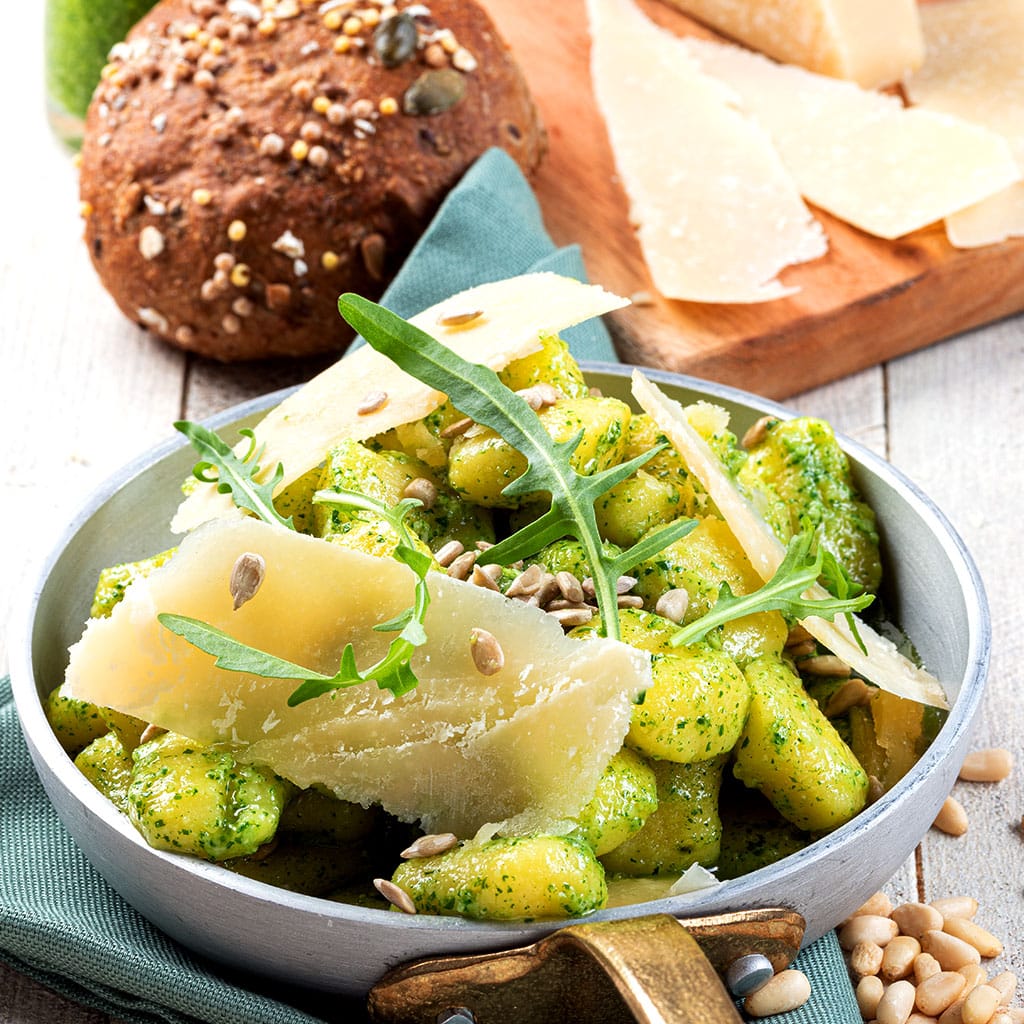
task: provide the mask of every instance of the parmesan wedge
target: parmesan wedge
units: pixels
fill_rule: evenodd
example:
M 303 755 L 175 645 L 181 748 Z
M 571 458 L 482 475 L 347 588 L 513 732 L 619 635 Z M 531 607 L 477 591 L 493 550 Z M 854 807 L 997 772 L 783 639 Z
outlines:
M 959 0 L 922 5 L 920 13 L 927 43 L 927 60 L 922 68 L 907 79 L 905 86 L 911 101 L 927 109 L 954 115 L 1000 133 L 1008 142 L 1019 167 L 1024 171 L 1024 0 Z M 946 218 L 947 235 L 954 246 L 967 248 L 996 243 L 1015 236 L 1024 236 L 1024 183 L 1018 183 L 990 198 Z
M 800 65 L 817 73 L 854 81 L 870 89 L 898 82 L 907 72 L 920 66 L 924 58 L 924 44 L 915 0 L 670 0 L 676 6 L 732 38 L 779 61 Z
M 425 624 L 428 640 L 412 659 L 420 685 L 399 699 L 369 682 L 289 708 L 286 699 L 298 684 L 214 668 L 213 658 L 160 626 L 156 614 L 168 611 L 201 619 L 241 641 L 320 672 L 336 672 L 344 646 L 351 641 L 362 666 L 382 656 L 392 636 L 372 629 L 411 604 L 414 575 L 397 560 L 376 558 L 245 517 L 210 521 L 188 535 L 167 565 L 131 585 L 108 619 L 92 619 L 71 654 L 66 683 L 74 697 L 117 709 L 200 742 L 239 745 L 245 760 L 266 764 L 301 787 L 322 783 L 343 800 L 380 805 L 406 822 L 418 820 L 427 831 L 472 836 L 485 825 L 507 834 L 565 831 L 592 794 L 608 760 L 620 748 L 630 724 L 631 701 L 651 683 L 649 656 L 615 640 L 568 640 L 553 616 L 493 592 L 434 573 L 428 578 L 432 601 Z M 246 551 L 261 555 L 266 565 L 264 581 L 251 600 L 234 612 L 228 582 L 235 560 Z M 499 673 L 484 678 L 474 666 L 470 638 L 475 626 L 488 630 L 502 647 L 506 662 Z
M 632 392 L 640 406 L 650 415 L 676 448 L 716 505 L 761 578 L 767 582 L 785 557 L 785 547 L 728 476 L 707 444 L 690 423 L 687 410 L 666 396 L 639 371 L 633 371 Z M 867 650 L 866 655 L 859 647 L 843 616 L 833 621 L 813 616 L 800 621 L 808 632 L 865 678 L 888 692 L 928 705 L 946 708 L 948 703 L 939 682 L 929 673 L 904 657 L 892 642 L 878 634 L 865 623 L 857 619 L 857 628 Z M 819 584 L 805 592 L 805 596 L 820 599 L 830 596 Z
M 349 354 L 316 377 L 266 415 L 255 430 L 257 444 L 266 446 L 260 462 L 268 476 L 278 462 L 285 468 L 277 493 L 321 463 L 327 450 L 343 439 L 363 440 L 427 415 L 445 401 L 445 395 L 409 376 L 367 345 Z M 588 319 L 627 305 L 629 301 L 595 286 L 551 273 L 535 273 L 478 286 L 446 299 L 412 318 L 410 322 L 463 356 L 496 370 L 540 348 L 539 334 L 556 333 Z M 213 484 L 200 484 L 181 504 L 170 525 L 173 532 L 182 533 L 210 519 L 236 512 L 230 496 L 218 493 Z M 363 396 L 371 396 L 380 405 L 360 415 Z M 482 313 L 468 322 L 438 323 L 462 320 L 466 310 Z
M 592 74 L 596 98 L 604 115 L 617 166 L 629 199 L 644 257 L 658 290 L 667 297 L 700 302 L 756 303 L 784 297 L 798 290 L 784 285 L 776 277 L 783 268 L 822 256 L 828 250 L 824 233 L 804 204 L 765 131 L 739 111 L 731 91 L 699 70 L 683 50 L 679 39 L 650 22 L 629 0 L 588 0 L 592 45 Z
M 686 39 L 683 45 L 704 72 L 720 79 L 738 94 L 743 106 L 769 134 L 805 199 L 866 232 L 888 239 L 898 238 L 998 193 L 1022 178 L 1005 138 L 986 128 L 937 111 L 904 108 L 898 97 L 861 89 L 857 85 L 776 63 L 738 47 L 696 39 Z

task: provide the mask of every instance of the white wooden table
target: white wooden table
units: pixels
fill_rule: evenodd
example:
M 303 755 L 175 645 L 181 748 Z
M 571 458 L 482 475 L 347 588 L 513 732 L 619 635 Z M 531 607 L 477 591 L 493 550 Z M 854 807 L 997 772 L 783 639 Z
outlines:
M 171 435 L 171 422 L 183 416 L 196 419 L 244 399 L 309 377 L 320 367 L 308 364 L 223 368 L 174 353 L 124 320 L 99 285 L 80 240 L 75 172 L 46 129 L 40 85 L 41 4 L 13 4 L 6 13 L 11 48 L 0 69 L 6 127 L 0 200 L 0 434 L 3 456 L 0 479 L 0 621 L 7 622 L 30 552 L 50 538 L 89 490 L 129 458 Z M 989 690 L 974 744 L 1024 750 L 1024 317 L 1017 317 L 791 399 L 791 406 L 830 419 L 839 429 L 889 458 L 935 499 L 961 532 L 982 570 L 992 609 L 994 644 Z M 991 967 L 1024 973 L 1024 766 L 999 786 L 959 783 L 955 791 L 971 818 L 968 835 L 956 840 L 933 831 L 888 887 L 894 899 L 930 898 L 964 892 L 982 901 L 979 921 L 1004 939 L 1007 953 Z M 105 1024 L 107 1018 L 70 1002 L 0 965 L 0 1024 Z M 0 635 L 0 666 L 6 664 L 5 636 Z

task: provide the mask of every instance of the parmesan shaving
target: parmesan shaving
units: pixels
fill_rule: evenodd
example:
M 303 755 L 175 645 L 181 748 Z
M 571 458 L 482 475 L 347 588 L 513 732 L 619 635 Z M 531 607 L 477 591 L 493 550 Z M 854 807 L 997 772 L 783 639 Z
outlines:
M 959 0 L 955 3 L 924 4 L 919 10 L 928 50 L 925 65 L 904 84 L 911 102 L 932 110 L 960 117 L 1001 134 L 1007 140 L 1019 167 L 1024 168 L 1024 0 Z M 995 243 L 1024 234 L 1024 184 L 1020 183 L 946 219 L 947 235 L 954 246 L 968 248 Z
M 289 708 L 286 700 L 298 683 L 217 669 L 213 658 L 160 626 L 157 613 L 170 612 L 201 619 L 243 642 L 319 672 L 336 672 L 344 646 L 351 641 L 362 666 L 381 656 L 392 637 L 373 628 L 410 605 L 415 576 L 397 560 L 377 558 L 245 517 L 208 522 L 187 536 L 172 559 L 150 576 L 135 581 L 108 618 L 91 620 L 72 651 L 66 681 L 74 697 L 119 710 L 204 743 L 240 745 L 242 759 L 267 765 L 302 788 L 323 784 L 340 799 L 381 806 L 405 821 L 419 821 L 426 830 L 469 837 L 482 828 L 506 834 L 567 831 L 592 794 L 609 759 L 620 748 L 629 727 L 633 699 L 651 684 L 649 655 L 610 639 L 569 640 L 555 618 L 538 609 L 440 574 L 429 575 L 431 604 L 424 624 L 428 640 L 411 660 L 419 685 L 400 699 L 368 682 Z M 244 552 L 258 553 L 267 565 L 264 582 L 254 597 L 236 612 L 227 584 L 235 561 Z M 493 634 L 506 655 L 503 670 L 485 679 L 474 666 L 470 637 L 477 626 Z
M 778 60 L 799 65 L 822 74 L 852 80 L 869 89 L 899 81 L 906 72 L 920 66 L 924 58 L 924 44 L 915 0 L 670 0 L 677 6 L 725 35 Z
M 605 118 L 618 169 L 630 199 L 632 218 L 654 283 L 664 296 L 699 302 L 755 303 L 782 298 L 798 290 L 777 280 L 783 268 L 820 257 L 828 250 L 824 232 L 804 203 L 765 131 L 739 110 L 732 91 L 699 70 L 678 38 L 649 21 L 629 0 L 587 0 L 592 39 L 591 69 L 596 98 Z
M 761 578 L 766 581 L 775 573 L 785 556 L 785 547 L 727 474 L 707 444 L 692 426 L 686 411 L 637 370 L 633 373 L 632 392 L 639 405 L 648 413 L 670 440 L 717 507 Z M 948 702 L 938 681 L 929 673 L 906 659 L 891 641 L 881 636 L 865 623 L 856 619 L 857 630 L 867 650 L 867 655 L 860 649 L 843 616 L 832 622 L 819 617 L 809 617 L 800 621 L 812 635 L 859 674 L 887 692 L 932 706 L 947 708 Z M 830 596 L 819 584 L 805 592 L 805 596 L 820 599 Z
M 783 66 L 738 47 L 690 38 L 682 44 L 704 72 L 719 78 L 738 94 L 745 110 L 767 131 L 806 200 L 873 235 L 892 240 L 928 225 L 1008 188 L 1022 177 L 1005 138 L 989 129 L 943 113 L 903 106 L 899 98 L 791 66 Z
M 426 416 L 446 400 L 444 395 L 408 375 L 369 346 L 355 350 L 316 377 L 270 412 L 255 429 L 256 444 L 266 446 L 260 462 L 268 476 L 278 462 L 285 468 L 277 493 L 322 462 L 326 452 L 343 439 L 363 440 Z M 478 286 L 453 296 L 413 317 L 410 322 L 463 356 L 497 371 L 540 348 L 539 335 L 559 332 L 585 320 L 627 305 L 629 301 L 597 287 L 551 273 L 535 273 Z M 199 484 L 180 506 L 170 525 L 173 532 L 183 533 L 208 520 L 236 512 L 230 496 L 218 492 L 214 484 Z M 439 325 L 447 310 L 482 310 L 482 315 L 465 324 Z M 382 393 L 386 399 L 364 415 L 357 412 L 364 396 Z M 243 454 L 249 446 L 244 441 L 236 451 Z

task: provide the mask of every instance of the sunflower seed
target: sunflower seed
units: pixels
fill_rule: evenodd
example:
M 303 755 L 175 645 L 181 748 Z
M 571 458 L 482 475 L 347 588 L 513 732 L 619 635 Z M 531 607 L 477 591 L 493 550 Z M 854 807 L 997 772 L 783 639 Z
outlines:
M 418 838 L 411 845 L 401 852 L 400 856 L 404 859 L 416 859 L 430 857 L 446 852 L 458 844 L 458 837 L 452 833 L 442 833 L 425 835 Z
M 258 554 L 250 552 L 244 552 L 236 560 L 233 567 L 229 583 L 229 589 L 233 599 L 233 609 L 236 611 L 255 596 L 265 578 L 266 566 L 263 557 Z
M 471 652 L 475 666 L 480 673 L 485 676 L 490 676 L 495 674 L 503 668 L 505 660 L 504 653 L 498 640 L 489 632 L 480 628 L 475 628 L 471 631 L 470 640 Z
M 367 415 L 380 409 L 388 401 L 388 396 L 386 392 L 382 391 L 375 391 L 367 394 L 357 408 L 358 415 Z
M 394 906 L 405 913 L 412 915 L 417 913 L 414 902 L 406 892 L 397 885 L 388 879 L 380 878 L 374 878 L 373 883 L 378 892 L 389 902 Z

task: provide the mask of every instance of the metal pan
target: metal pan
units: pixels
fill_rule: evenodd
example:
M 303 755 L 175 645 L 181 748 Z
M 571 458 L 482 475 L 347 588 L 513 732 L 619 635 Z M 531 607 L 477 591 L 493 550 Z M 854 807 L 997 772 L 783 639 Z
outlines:
M 87 857 L 114 888 L 151 921 L 187 947 L 233 967 L 314 990 L 364 997 L 387 969 L 414 959 L 501 950 L 532 944 L 559 928 L 559 922 L 503 924 L 391 913 L 285 892 L 191 858 L 154 851 L 76 770 L 47 725 L 40 699 L 62 679 L 68 646 L 80 636 L 98 569 L 115 562 L 143 557 L 175 542 L 166 527 L 195 456 L 181 445 L 168 443 L 122 469 L 85 503 L 39 569 L 13 627 L 11 651 L 14 696 L 35 765 L 54 806 Z M 990 645 L 990 625 L 981 579 L 964 545 L 935 505 L 890 465 L 854 443 L 846 441 L 859 486 L 879 515 L 887 575 L 887 606 L 914 641 L 925 662 L 943 683 L 953 708 L 940 734 L 913 770 L 884 797 L 842 828 L 778 863 L 696 894 L 600 911 L 587 921 L 615 921 L 655 914 L 689 917 L 766 907 L 792 907 L 806 919 L 805 943 L 827 932 L 891 877 L 928 829 L 956 777 L 982 695 Z M 681 402 L 708 399 L 729 408 L 738 434 L 762 414 L 793 415 L 781 406 L 736 390 L 654 370 L 650 376 Z M 607 364 L 587 365 L 587 379 L 606 394 L 628 399 L 628 368 Z M 235 408 L 213 420 L 215 427 L 250 424 L 284 396 L 279 392 Z

